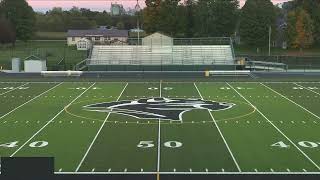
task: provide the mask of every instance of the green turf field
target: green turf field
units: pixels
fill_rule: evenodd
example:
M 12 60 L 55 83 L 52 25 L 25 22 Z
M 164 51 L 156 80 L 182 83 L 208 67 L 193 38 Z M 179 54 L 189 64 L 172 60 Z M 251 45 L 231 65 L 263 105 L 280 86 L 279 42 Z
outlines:
M 100 173 L 104 174 L 146 173 L 199 174 L 222 173 L 316 173 L 320 171 L 320 82 L 273 82 L 228 82 L 164 82 L 132 82 L 128 83 L 114 82 L 67 82 L 63 83 L 37 82 L 0 82 L 0 157 L 25 157 L 55 157 L 55 172 L 60 173 Z M 142 108 L 125 110 L 121 109 L 124 104 L 132 107 L 143 106 Z M 113 107 L 108 109 L 107 104 Z

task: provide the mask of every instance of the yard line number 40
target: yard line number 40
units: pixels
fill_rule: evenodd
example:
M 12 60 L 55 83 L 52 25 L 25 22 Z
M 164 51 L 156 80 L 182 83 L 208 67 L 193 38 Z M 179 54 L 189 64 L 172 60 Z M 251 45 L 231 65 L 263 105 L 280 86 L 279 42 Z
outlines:
M 48 145 L 48 142 L 46 141 L 33 141 L 35 142 L 31 142 L 29 145 L 29 147 L 34 148 L 39 148 L 44 147 Z M 0 144 L 0 149 L 1 147 L 6 148 L 14 148 L 20 146 L 18 145 L 19 141 L 13 141 L 15 142 L 3 143 L 5 144 Z
M 297 143 L 299 144 L 298 145 L 305 148 L 318 148 L 320 146 L 320 142 L 303 141 L 302 141 L 301 141 Z M 278 141 L 280 142 L 277 142 L 271 145 L 272 147 L 285 148 L 290 148 L 290 145 L 287 144 L 282 141 Z

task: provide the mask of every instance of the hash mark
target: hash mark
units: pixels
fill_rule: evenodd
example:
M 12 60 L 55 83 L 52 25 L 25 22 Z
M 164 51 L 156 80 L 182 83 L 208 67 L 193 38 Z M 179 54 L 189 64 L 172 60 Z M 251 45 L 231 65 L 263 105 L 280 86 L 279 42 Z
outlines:
M 271 168 L 270 171 L 273 172 L 275 171 Z
M 95 168 L 93 168 L 91 172 L 94 172 L 95 170 Z
M 290 169 L 287 168 L 286 170 L 289 172 L 291 172 Z
M 109 167 L 108 172 L 111 172 L 111 168 L 110 169 Z
M 208 169 L 206 167 L 205 171 L 208 172 Z
M 301 169 L 305 172 L 307 172 L 307 170 L 305 169 Z
M 62 168 L 61 169 L 60 167 L 59 172 L 62 172 Z
M 222 172 L 226 172 L 225 171 L 222 167 Z

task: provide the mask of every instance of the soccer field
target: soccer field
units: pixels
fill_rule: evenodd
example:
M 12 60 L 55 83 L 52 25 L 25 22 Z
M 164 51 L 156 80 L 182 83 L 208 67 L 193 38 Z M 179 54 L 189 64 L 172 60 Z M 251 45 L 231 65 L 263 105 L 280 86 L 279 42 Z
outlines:
M 320 171 L 320 82 L 169 82 L 162 81 L 158 82 L 63 82 L 0 82 L 0 157 L 55 157 L 55 173 L 118 174 L 179 174 L 260 173 L 316 173 Z

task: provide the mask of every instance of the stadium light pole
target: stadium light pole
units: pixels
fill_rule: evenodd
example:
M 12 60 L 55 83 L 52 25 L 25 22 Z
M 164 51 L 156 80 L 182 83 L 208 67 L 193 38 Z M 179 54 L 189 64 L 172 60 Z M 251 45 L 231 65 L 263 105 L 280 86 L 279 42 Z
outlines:
M 269 54 L 268 52 L 269 56 L 271 56 L 271 36 L 272 30 L 270 25 L 269 28 Z

